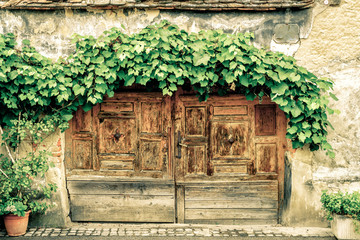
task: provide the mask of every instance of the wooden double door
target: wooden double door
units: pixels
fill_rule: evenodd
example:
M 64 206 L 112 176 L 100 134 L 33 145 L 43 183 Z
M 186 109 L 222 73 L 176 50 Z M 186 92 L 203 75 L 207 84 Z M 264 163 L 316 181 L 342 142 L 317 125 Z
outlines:
M 254 101 L 248 101 L 242 96 L 211 97 L 207 102 L 201 102 L 193 95 L 187 95 L 179 91 L 174 97 L 164 97 L 159 93 L 119 93 L 85 113 L 81 109 L 77 112 L 66 135 L 66 165 L 67 187 L 69 192 L 71 217 L 73 221 L 149 222 L 209 223 L 226 224 L 256 224 L 277 223 L 279 207 L 283 194 L 283 182 L 286 120 L 284 115 L 275 104 L 266 99 L 260 104 Z

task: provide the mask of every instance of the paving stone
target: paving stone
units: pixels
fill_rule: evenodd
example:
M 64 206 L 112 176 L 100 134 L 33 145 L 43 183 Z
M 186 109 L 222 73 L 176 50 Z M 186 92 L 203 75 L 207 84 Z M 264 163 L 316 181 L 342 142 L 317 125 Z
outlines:
M 215 236 L 218 237 L 230 237 L 228 236 L 237 237 L 289 237 L 333 237 L 332 233 L 326 229 L 309 229 L 308 232 L 303 233 L 302 229 L 291 228 L 287 229 L 280 228 L 278 229 L 274 228 L 268 229 L 269 228 L 259 229 L 260 228 L 253 229 L 248 227 L 240 228 L 220 228 L 204 227 L 202 228 L 189 226 L 175 228 L 173 227 L 160 227 L 156 228 L 152 227 L 145 227 L 135 228 L 131 226 L 127 228 L 88 228 L 84 227 L 64 228 L 30 228 L 24 237 L 40 236 L 47 237 L 62 236 L 60 237 L 71 236 L 117 236 L 141 236 L 146 237 L 150 236 L 157 237 L 164 237 L 168 236 L 170 237 L 179 236 L 194 237 L 192 236 L 205 237 Z M 0 237 L 7 236 L 6 231 L 0 229 Z

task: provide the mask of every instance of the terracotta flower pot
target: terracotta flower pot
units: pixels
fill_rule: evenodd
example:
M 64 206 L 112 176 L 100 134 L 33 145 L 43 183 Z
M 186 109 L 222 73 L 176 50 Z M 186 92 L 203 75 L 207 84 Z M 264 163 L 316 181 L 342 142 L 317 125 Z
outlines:
M 16 216 L 18 215 L 9 214 L 4 216 L 4 221 L 6 230 L 8 235 L 11 236 L 21 236 L 25 234 L 27 229 L 29 217 L 29 215 L 31 211 L 27 211 L 24 217 Z

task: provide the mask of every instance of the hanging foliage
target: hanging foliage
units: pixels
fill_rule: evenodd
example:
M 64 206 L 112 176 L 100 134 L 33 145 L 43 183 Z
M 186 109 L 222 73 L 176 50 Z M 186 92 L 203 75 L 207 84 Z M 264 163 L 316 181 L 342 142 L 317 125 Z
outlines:
M 291 139 L 293 148 L 300 148 L 309 143 L 310 150 L 317 150 L 321 147 L 333 158 L 332 146 L 327 142 L 327 127 L 332 125 L 328 122 L 327 113 L 335 112 L 328 107 L 329 97 L 336 98 L 330 91 L 333 86 L 332 81 L 316 76 L 297 64 L 294 58 L 267 50 L 254 47 L 251 43 L 252 33 L 226 34 L 219 30 L 202 31 L 190 34 L 164 20 L 160 24 L 148 26 L 140 32 L 132 35 L 126 35 L 119 29 L 113 28 L 98 38 L 76 35 L 72 42 L 77 46 L 73 54 L 65 59 L 60 59 L 55 63 L 40 54 L 25 39 L 22 50 L 17 49 L 14 34 L 0 35 L 0 120 L 2 125 L 9 125 L 11 120 L 16 118 L 20 112 L 26 111 L 36 120 L 45 116 L 57 119 L 61 128 L 65 129 L 74 112 L 80 106 L 86 111 L 96 104 L 101 102 L 105 95 L 110 97 L 121 87 L 137 84 L 145 86 L 151 91 L 161 90 L 164 95 L 171 95 L 180 87 L 191 87 L 197 94 L 200 101 L 206 101 L 210 94 L 215 91 L 219 94 L 236 93 L 245 95 L 248 100 L 269 96 L 285 113 L 289 120 L 287 132 L 287 138 Z

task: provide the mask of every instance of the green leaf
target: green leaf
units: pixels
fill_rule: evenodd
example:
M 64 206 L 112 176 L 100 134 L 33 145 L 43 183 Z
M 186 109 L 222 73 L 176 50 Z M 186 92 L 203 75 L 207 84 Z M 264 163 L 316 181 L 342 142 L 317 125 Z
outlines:
M 288 86 L 285 82 L 282 82 L 278 83 L 272 87 L 272 92 L 280 95 L 284 95 L 285 91 L 288 90 Z
M 202 52 L 195 52 L 193 55 L 193 62 L 194 66 L 198 66 L 202 64 L 205 65 L 207 65 L 209 60 L 210 60 L 210 56 Z
M 320 128 L 321 130 L 320 124 L 318 122 L 314 122 L 312 125 L 312 127 L 319 130 Z
M 100 64 L 104 62 L 104 57 L 103 56 L 99 56 L 92 61 L 94 63 Z
M 330 97 L 336 101 L 340 100 L 333 94 L 334 93 L 329 92 Z
M 22 42 L 23 45 L 30 45 L 30 41 L 26 39 L 25 38 Z
M 83 111 L 86 112 L 87 112 L 92 109 L 93 106 L 91 104 L 87 103 L 86 104 L 82 106 Z
M 312 138 L 313 142 L 316 144 L 317 144 L 321 143 L 321 139 L 318 135 L 314 135 Z
M 243 75 L 239 77 L 240 82 L 243 86 L 248 87 L 249 85 L 249 81 L 247 76 L 245 75 Z
M 293 126 L 286 131 L 291 134 L 295 134 L 297 132 L 298 128 L 295 126 Z
M 236 68 L 238 64 L 236 63 L 238 62 L 231 62 L 230 64 L 230 68 L 228 69 L 232 70 Z
M 127 76 L 125 80 L 124 86 L 131 86 L 135 81 L 135 77 L 133 76 Z
M 159 88 L 162 89 L 167 85 L 166 82 L 167 81 L 160 81 L 159 84 Z
M 65 121 L 70 121 L 73 117 L 73 115 L 71 114 L 63 114 L 62 117 Z
M 84 95 L 86 89 L 84 88 L 86 87 L 81 86 L 78 84 L 76 84 L 73 88 L 74 94 L 77 95 Z
M 290 109 L 292 110 L 290 110 L 294 118 L 295 116 L 295 118 L 301 115 L 302 113 L 301 109 L 295 104 L 295 106 Z
M 335 153 L 332 151 L 327 151 L 328 152 L 326 154 L 332 159 L 336 158 L 335 157 Z
M 246 95 L 246 100 L 251 101 L 253 101 L 256 97 L 256 95 L 254 93 L 250 92 L 248 93 L 246 93 L 245 97 Z
M 306 136 L 304 132 L 301 132 L 299 135 L 299 140 L 304 143 L 306 139 Z
M 176 91 L 177 90 L 177 86 L 173 83 L 171 83 L 169 87 L 170 91 Z

